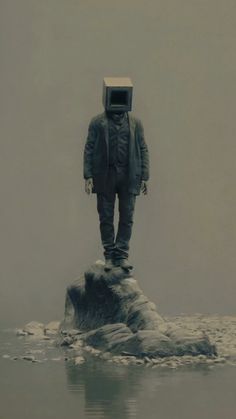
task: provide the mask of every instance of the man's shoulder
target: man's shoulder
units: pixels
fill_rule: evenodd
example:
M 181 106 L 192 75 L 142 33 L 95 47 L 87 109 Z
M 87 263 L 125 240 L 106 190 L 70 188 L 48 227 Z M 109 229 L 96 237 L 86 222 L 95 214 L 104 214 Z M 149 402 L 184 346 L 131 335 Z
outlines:
M 96 127 L 101 125 L 105 122 L 107 117 L 105 111 L 94 116 L 90 121 L 90 126 L 92 127 Z M 139 127 L 142 128 L 142 123 L 139 117 L 138 117 L 134 114 L 130 112 L 128 114 L 129 119 L 134 125 Z
M 141 119 L 134 114 L 133 113 L 129 113 L 129 117 L 131 121 L 133 121 L 134 124 L 140 127 L 142 127 L 142 124 Z
M 96 126 L 100 125 L 104 120 L 105 118 L 105 114 L 104 112 L 99 114 L 98 114 L 93 117 L 92 118 L 90 121 L 90 126 Z

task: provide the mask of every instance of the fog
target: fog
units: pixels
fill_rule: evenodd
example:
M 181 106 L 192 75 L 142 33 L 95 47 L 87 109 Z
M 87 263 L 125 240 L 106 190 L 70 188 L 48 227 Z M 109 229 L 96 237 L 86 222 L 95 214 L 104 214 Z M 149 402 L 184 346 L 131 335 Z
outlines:
M 100 239 L 95 196 L 85 195 L 82 166 L 84 145 L 89 121 L 96 114 L 102 112 L 102 81 L 104 76 L 130 76 L 134 84 L 133 113 L 142 119 L 149 148 L 151 173 L 148 196 L 141 196 L 137 199 L 130 257 L 135 267 L 134 274 L 144 291 L 157 305 L 159 312 L 164 315 L 201 312 L 206 313 L 235 314 L 235 259 L 236 237 L 235 212 L 236 197 L 235 132 L 236 84 L 235 25 L 236 9 L 234 0 L 155 0 L 150 1 L 66 0 L 0 0 L 0 57 L 1 63 L 0 92 L 0 188 L 1 192 L 0 219 L 0 321 L 3 326 L 19 325 L 33 319 L 43 321 L 63 318 L 65 287 L 82 274 L 91 263 L 103 257 Z

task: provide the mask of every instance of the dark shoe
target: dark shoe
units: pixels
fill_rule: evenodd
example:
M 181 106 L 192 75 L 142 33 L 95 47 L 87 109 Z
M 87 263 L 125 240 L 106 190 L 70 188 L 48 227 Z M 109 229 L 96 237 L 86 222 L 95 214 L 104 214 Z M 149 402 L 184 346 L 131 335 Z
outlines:
M 114 267 L 112 259 L 106 259 L 105 261 L 104 270 L 107 272 L 111 270 L 112 270 L 113 266 Z
M 118 259 L 120 260 L 116 260 L 116 266 L 119 266 L 126 271 L 129 271 L 133 269 L 133 266 L 129 263 L 127 259 Z

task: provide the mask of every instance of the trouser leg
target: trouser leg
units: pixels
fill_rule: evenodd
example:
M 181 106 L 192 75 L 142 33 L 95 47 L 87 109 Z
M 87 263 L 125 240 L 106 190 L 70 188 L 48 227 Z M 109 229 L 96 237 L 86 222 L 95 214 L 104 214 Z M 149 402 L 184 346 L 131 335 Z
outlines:
M 118 193 L 119 201 L 119 219 L 118 228 L 115 245 L 115 255 L 116 259 L 128 259 L 129 244 L 132 232 L 133 220 L 135 205 L 136 199 L 136 195 L 126 192 L 128 193 Z
M 104 194 L 97 194 L 97 208 L 99 216 L 100 224 L 100 228 L 101 238 L 104 250 L 104 255 L 106 259 L 113 258 L 114 250 L 115 233 L 114 232 L 114 213 L 115 197 L 115 193 L 113 193 L 108 195 Z

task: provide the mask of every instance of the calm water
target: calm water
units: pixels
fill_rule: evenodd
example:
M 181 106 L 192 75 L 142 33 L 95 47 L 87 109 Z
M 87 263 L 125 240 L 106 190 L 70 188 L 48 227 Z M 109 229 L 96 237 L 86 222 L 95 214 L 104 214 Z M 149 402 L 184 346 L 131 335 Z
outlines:
M 70 361 L 64 361 L 64 352 L 56 349 L 47 342 L 32 342 L 28 340 L 16 338 L 11 331 L 2 331 L 0 335 L 1 346 L 0 369 L 0 392 L 1 396 L 0 409 L 0 419 L 31 419 L 98 418 L 127 418 L 194 419 L 212 419 L 235 418 L 236 406 L 235 394 L 236 368 L 232 366 L 219 366 L 212 368 L 188 368 L 176 370 L 159 369 L 141 366 L 128 366 L 114 365 L 91 358 L 84 364 L 75 367 Z M 32 363 L 28 361 L 18 360 L 13 361 L 5 355 L 18 356 L 25 354 L 32 349 L 37 358 L 44 361 L 40 363 Z

